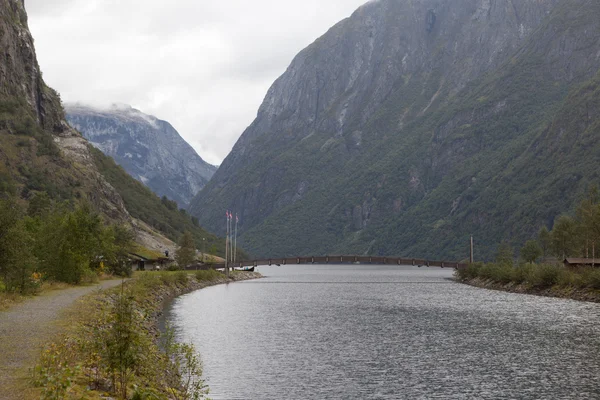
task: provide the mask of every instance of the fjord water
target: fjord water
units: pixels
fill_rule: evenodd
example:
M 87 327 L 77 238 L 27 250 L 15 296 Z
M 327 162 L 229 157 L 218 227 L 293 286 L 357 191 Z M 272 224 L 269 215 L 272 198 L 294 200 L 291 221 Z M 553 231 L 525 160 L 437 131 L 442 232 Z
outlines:
M 207 288 L 179 298 L 171 306 L 167 315 L 181 340 L 195 343 L 204 361 L 204 375 L 214 399 L 583 399 L 600 398 L 600 305 L 595 304 L 478 289 L 451 281 L 452 270 L 407 267 L 350 265 L 260 267 L 264 279 Z

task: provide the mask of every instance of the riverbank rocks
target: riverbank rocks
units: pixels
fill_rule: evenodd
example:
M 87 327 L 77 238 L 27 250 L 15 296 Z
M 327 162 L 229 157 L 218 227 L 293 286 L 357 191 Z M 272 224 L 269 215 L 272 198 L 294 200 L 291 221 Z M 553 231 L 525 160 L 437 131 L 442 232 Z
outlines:
M 555 286 L 543 288 L 538 288 L 523 284 L 517 284 L 513 283 L 503 284 L 490 280 L 476 278 L 470 280 L 458 281 L 465 284 L 476 287 L 486 289 L 504 291 L 512 293 L 525 294 L 566 299 L 589 302 L 600 303 L 600 291 L 593 289 L 569 287 L 561 287 Z

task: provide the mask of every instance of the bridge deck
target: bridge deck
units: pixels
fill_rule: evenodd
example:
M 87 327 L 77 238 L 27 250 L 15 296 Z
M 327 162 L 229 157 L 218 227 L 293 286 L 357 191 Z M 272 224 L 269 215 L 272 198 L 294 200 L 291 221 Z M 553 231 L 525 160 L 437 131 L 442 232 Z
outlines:
M 264 266 L 277 265 L 325 264 L 368 264 L 379 265 L 420 266 L 461 269 L 467 268 L 468 264 L 451 261 L 436 261 L 421 259 L 373 256 L 312 256 L 308 257 L 279 258 L 261 259 L 249 261 L 244 261 L 236 263 L 230 263 L 229 266 L 234 268 Z M 225 268 L 225 264 L 215 264 L 207 265 L 196 265 L 188 267 L 188 269 L 220 269 Z

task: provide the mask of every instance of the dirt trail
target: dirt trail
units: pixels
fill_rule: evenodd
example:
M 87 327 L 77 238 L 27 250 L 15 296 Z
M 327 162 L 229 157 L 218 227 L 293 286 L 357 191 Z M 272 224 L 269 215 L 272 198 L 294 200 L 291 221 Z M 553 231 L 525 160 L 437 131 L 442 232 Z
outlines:
M 0 311 L 0 399 L 20 399 L 28 397 L 24 391 L 27 385 L 28 371 L 36 362 L 41 346 L 61 329 L 56 322 L 60 320 L 61 313 L 69 308 L 81 297 L 99 290 L 111 288 L 119 285 L 122 280 L 110 280 L 89 286 L 72 288 L 48 292 L 11 307 L 5 311 Z

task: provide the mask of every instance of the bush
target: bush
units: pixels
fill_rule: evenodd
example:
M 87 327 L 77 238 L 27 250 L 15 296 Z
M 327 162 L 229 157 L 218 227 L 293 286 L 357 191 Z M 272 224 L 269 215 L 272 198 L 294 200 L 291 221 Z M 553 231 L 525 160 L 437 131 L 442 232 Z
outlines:
M 583 283 L 582 279 L 584 275 L 565 268 L 561 268 L 558 275 L 556 284 L 561 287 L 577 287 L 581 288 Z
M 467 268 L 465 269 L 460 269 L 456 271 L 456 276 L 461 280 L 468 280 L 473 279 L 479 277 L 479 273 L 480 269 L 485 265 L 482 263 L 475 263 L 473 264 L 469 264 Z
M 180 271 L 181 269 L 178 264 L 171 264 L 167 267 L 167 271 L 173 272 L 176 271 Z
M 470 265 L 466 269 L 456 270 L 456 277 L 461 280 L 468 280 L 478 278 L 489 280 L 497 283 L 504 284 L 510 283 L 519 284 L 525 283 L 534 288 L 542 289 L 553 286 L 568 287 L 573 287 L 583 289 L 593 289 L 600 290 L 600 268 L 585 268 L 573 270 L 564 268 L 560 265 L 543 264 L 539 265 L 526 263 L 523 263 L 517 267 L 513 267 L 507 264 L 500 264 L 496 263 L 484 264 L 479 263 Z
M 512 280 L 514 283 L 519 284 L 524 283 L 534 267 L 533 265 L 529 264 L 523 264 L 513 269 L 512 274 Z
M 492 269 L 492 274 L 491 279 L 502 284 L 506 284 L 512 281 L 513 273 L 515 268 L 511 265 L 495 265 Z
M 189 278 L 189 274 L 185 271 L 178 271 L 172 272 L 160 272 L 158 275 L 164 284 L 171 286 L 182 284 L 187 284 Z
M 463 274 L 468 279 L 479 278 L 493 281 L 499 283 L 505 284 L 511 282 L 513 279 L 515 269 L 509 264 L 489 263 L 491 264 L 474 264 L 468 267 Z
M 196 279 L 199 281 L 203 281 L 210 282 L 218 280 L 223 278 L 224 276 L 222 273 L 217 271 L 213 269 L 208 269 L 210 270 L 205 270 L 197 271 L 196 274 Z
M 587 281 L 588 287 L 600 290 L 600 269 L 594 269 L 589 272 L 589 273 Z
M 530 270 L 526 278 L 526 282 L 533 287 L 539 288 L 543 288 L 552 286 L 558 283 L 561 272 L 561 268 L 557 266 L 553 265 L 546 264 L 542 264 L 535 267 Z
M 582 288 L 600 289 L 600 269 L 596 268 L 584 268 L 575 272 L 571 272 L 575 278 L 573 285 L 577 287 Z

